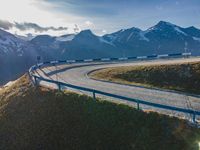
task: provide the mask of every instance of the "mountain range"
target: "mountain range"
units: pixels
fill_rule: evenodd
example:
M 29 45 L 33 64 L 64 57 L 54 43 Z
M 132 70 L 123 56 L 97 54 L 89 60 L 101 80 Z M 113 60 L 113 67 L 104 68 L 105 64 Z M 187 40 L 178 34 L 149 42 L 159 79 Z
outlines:
M 142 30 L 138 28 L 134 28 L 124 29 L 113 33 L 100 36 L 95 35 L 89 30 L 84 30 L 79 33 L 75 34 L 70 34 L 57 37 L 46 35 L 41 35 L 34 37 L 26 37 L 14 35 L 0 29 L 0 85 L 5 83 L 16 78 L 23 73 L 32 65 L 36 63 L 36 57 L 41 55 L 42 61 L 46 61 L 60 59 L 79 59 L 102 58 L 115 57 L 138 56 L 157 54 L 179 53 L 182 52 L 191 52 L 193 56 L 200 55 L 200 29 L 193 27 L 184 28 L 164 21 L 160 21 L 159 23 L 152 27 L 146 30 Z

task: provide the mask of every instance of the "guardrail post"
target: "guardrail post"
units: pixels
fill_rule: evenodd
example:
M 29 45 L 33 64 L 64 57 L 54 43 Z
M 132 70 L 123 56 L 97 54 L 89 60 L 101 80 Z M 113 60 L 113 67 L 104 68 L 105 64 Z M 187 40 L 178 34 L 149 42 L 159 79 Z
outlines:
M 194 111 L 193 116 L 193 123 L 196 123 L 196 116 Z
M 61 84 L 59 83 L 56 85 L 58 86 L 58 90 L 61 91 Z
M 34 76 L 34 81 L 36 87 L 37 85 L 37 77 Z
M 93 90 L 93 99 L 96 100 L 95 90 L 94 92 Z
M 137 110 L 140 110 L 139 102 L 137 100 Z

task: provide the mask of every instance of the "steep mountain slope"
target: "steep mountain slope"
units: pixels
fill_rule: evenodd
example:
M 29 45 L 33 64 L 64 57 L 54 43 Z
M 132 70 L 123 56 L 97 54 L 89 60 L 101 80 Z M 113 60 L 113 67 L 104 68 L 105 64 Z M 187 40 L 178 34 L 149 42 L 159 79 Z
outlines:
M 33 45 L 34 45 L 35 49 L 37 50 L 39 54 L 42 58 L 42 59 L 46 61 L 48 60 L 52 60 L 59 59 L 60 53 L 61 53 L 60 50 L 59 43 L 61 42 L 57 42 L 56 37 L 52 37 L 48 35 L 40 35 L 36 37 L 29 42 Z
M 161 54 L 164 53 L 171 53 L 188 52 L 188 51 L 193 53 L 194 55 L 200 53 L 200 43 L 196 42 L 191 35 L 184 32 L 184 28 L 174 25 L 173 24 L 161 21 L 155 26 L 146 31 L 148 33 L 144 34 L 150 39 L 149 47 L 150 46 L 157 51 L 156 52 Z
M 123 56 L 132 56 L 143 55 L 145 54 L 146 56 L 149 52 L 152 53 L 150 49 L 146 48 L 147 43 L 148 44 L 149 40 L 145 35 L 144 36 L 145 32 L 137 28 L 129 28 L 131 29 L 121 30 L 112 34 L 109 34 L 102 37 L 106 40 L 107 40 L 115 45 L 116 47 L 120 48 L 123 52 Z
M 64 43 L 63 42 L 61 46 L 63 50 L 62 54 L 62 58 L 76 59 L 93 58 L 109 57 L 116 56 L 120 53 L 119 49 L 113 45 L 103 39 L 102 38 L 95 35 L 89 30 L 85 30 L 76 35 L 73 40 L 69 42 Z
M 115 33 L 111 34 L 104 35 L 103 38 L 108 41 L 113 43 L 122 49 L 124 49 L 124 52 L 126 56 L 133 55 L 133 56 L 138 55 L 159 54 L 175 53 L 184 52 L 191 52 L 195 55 L 199 55 L 200 53 L 200 41 L 198 38 L 200 34 L 200 30 L 197 29 L 193 27 L 191 28 L 182 28 L 173 24 L 167 22 L 161 21 L 159 23 L 152 27 L 144 31 L 140 30 L 141 29 L 134 28 L 123 30 L 121 30 Z
M 186 29 L 182 28 L 182 29 L 185 33 L 191 36 L 198 38 L 200 38 L 200 30 L 192 26 L 193 27 L 184 28 Z
M 32 45 L 27 42 L 20 39 L 9 33 L 2 30 L 0 30 L 0 75 L 0 85 L 7 82 L 8 81 L 18 77 L 33 64 L 35 63 L 35 60 L 37 53 Z

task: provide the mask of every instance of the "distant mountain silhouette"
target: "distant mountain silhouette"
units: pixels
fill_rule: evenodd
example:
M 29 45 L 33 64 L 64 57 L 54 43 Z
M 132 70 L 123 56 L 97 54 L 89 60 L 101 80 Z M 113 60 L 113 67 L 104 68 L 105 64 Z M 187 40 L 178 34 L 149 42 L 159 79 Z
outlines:
M 88 59 L 92 58 L 115 57 L 140 56 L 146 55 L 159 54 L 175 53 L 186 52 L 190 52 L 194 55 L 200 55 L 200 30 L 194 27 L 183 28 L 168 22 L 160 21 L 159 23 L 152 27 L 144 31 L 138 28 L 123 29 L 114 33 L 108 34 L 101 36 L 94 35 L 90 30 L 84 30 L 77 34 L 64 35 L 59 37 L 54 37 L 47 35 L 39 35 L 34 38 L 30 38 L 30 40 L 25 39 L 25 37 L 15 36 L 5 31 L 0 30 L 0 68 L 1 72 L 0 77 L 0 84 L 2 84 L 17 77 L 26 70 L 32 65 L 36 62 L 36 56 L 40 55 L 43 61 L 49 60 L 62 59 Z

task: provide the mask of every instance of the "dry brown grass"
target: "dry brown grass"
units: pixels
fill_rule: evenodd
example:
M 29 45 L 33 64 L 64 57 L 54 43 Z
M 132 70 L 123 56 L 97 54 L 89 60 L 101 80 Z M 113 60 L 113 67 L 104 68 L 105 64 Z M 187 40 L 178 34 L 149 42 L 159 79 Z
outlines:
M 194 63 L 189 62 L 191 63 L 174 64 L 166 65 L 154 65 L 136 66 L 120 67 L 108 68 L 96 71 L 91 73 L 90 76 L 93 78 L 102 80 L 115 82 L 125 84 L 138 85 L 148 87 L 154 87 L 181 91 L 194 94 L 200 94 L 200 62 L 192 62 Z
M 23 76 L 13 85 L 2 92 L 0 98 L 0 149 L 5 150 L 20 150 L 24 149 L 33 150 L 39 149 L 44 150 L 60 150 L 67 149 L 72 150 L 79 149 L 83 150 L 106 149 L 113 150 L 111 149 L 153 150 L 157 149 L 168 150 L 198 150 L 198 140 L 200 140 L 200 133 L 199 129 L 190 126 L 186 121 L 164 115 L 160 115 L 156 113 L 150 112 L 146 113 L 127 106 L 100 100 L 95 101 L 90 97 L 69 92 L 62 92 L 55 90 L 44 88 L 36 88 L 32 86 L 27 76 Z

